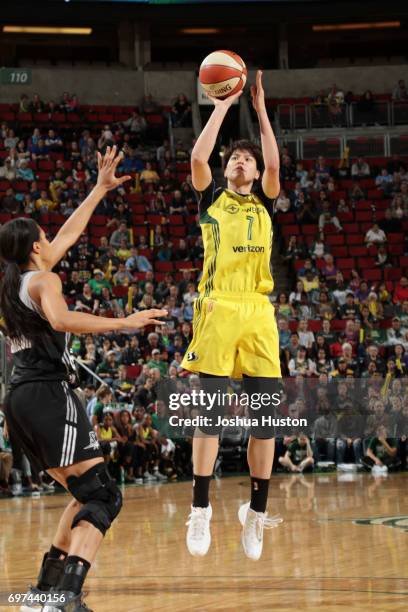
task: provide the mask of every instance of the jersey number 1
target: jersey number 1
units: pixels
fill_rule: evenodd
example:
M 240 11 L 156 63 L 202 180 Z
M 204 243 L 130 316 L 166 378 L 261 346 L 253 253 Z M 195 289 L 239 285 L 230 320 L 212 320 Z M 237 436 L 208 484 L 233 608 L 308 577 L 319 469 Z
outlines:
M 247 215 L 246 218 L 249 222 L 247 239 L 250 240 L 252 240 L 252 228 L 254 220 L 254 217 L 249 215 Z

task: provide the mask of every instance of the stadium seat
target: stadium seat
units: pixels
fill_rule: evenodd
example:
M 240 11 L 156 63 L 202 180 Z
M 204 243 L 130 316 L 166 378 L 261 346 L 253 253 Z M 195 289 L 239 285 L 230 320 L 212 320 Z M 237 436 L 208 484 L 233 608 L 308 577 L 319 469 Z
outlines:
M 113 295 L 120 298 L 129 296 L 128 295 L 128 286 L 116 285 L 117 286 L 113 286 L 112 291 Z
M 128 378 L 132 379 L 136 379 L 139 375 L 141 373 L 142 367 L 141 365 L 137 364 L 135 365 L 128 365 L 126 369 L 126 373 Z

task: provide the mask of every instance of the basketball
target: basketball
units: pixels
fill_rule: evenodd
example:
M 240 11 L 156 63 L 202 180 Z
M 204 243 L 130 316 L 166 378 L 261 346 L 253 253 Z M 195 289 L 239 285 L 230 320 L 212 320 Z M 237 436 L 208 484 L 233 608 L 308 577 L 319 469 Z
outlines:
M 199 78 L 201 84 L 204 90 L 209 94 L 218 98 L 226 98 L 240 91 L 245 85 L 247 77 L 247 69 L 245 64 L 241 57 L 232 51 L 222 50 L 218 50 L 208 55 L 203 61 L 200 67 Z

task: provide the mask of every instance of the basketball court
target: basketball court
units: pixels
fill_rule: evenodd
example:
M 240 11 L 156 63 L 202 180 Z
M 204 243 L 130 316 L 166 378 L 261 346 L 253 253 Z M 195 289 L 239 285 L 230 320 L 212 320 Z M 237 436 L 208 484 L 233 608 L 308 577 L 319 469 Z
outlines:
M 190 557 L 184 544 L 186 514 L 191 496 L 191 482 L 126 488 L 124 508 L 119 518 L 107 535 L 87 582 L 87 604 L 101 612 L 216 610 L 316 610 L 328 612 L 345 608 L 352 610 L 406 610 L 408 591 L 408 502 L 406 494 L 406 473 L 374 479 L 371 475 L 326 474 L 301 476 L 277 475 L 272 478 L 269 508 L 270 514 L 280 513 L 285 521 L 279 528 L 265 532 L 263 557 L 259 562 L 252 562 L 244 556 L 240 542 L 240 528 L 236 514 L 240 503 L 246 501 L 247 481 L 245 476 L 218 479 L 211 483 L 214 514 L 212 522 L 212 544 L 208 555 L 202 559 Z M 29 580 L 33 580 L 68 497 L 62 494 L 7 500 L 1 503 L 3 578 L 0 583 L 1 601 L 5 602 L 9 593 L 25 592 Z M 1 610 L 19 610 L 3 603 Z

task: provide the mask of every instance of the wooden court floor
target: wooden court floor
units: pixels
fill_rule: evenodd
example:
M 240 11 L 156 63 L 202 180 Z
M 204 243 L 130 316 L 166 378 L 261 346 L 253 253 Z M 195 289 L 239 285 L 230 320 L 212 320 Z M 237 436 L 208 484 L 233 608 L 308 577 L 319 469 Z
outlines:
M 271 514 L 280 513 L 285 521 L 279 528 L 265 532 L 263 557 L 258 563 L 247 560 L 241 549 L 237 509 L 247 498 L 247 477 L 223 478 L 212 482 L 212 546 L 208 555 L 200 559 L 190 557 L 185 546 L 185 526 L 191 495 L 191 483 L 181 483 L 126 487 L 124 508 L 118 520 L 107 535 L 87 581 L 87 603 L 95 612 L 186 611 L 228 610 L 240 612 L 266 610 L 288 611 L 299 610 L 382 612 L 408 609 L 408 472 L 377 479 L 368 474 L 358 475 L 351 481 L 349 475 L 274 476 L 271 483 L 269 509 Z M 65 494 L 38 498 L 20 498 L 0 501 L 0 550 L 2 565 L 0 592 L 2 597 L 10 592 L 24 592 L 27 583 L 36 576 L 43 551 L 48 548 L 56 522 L 68 498 Z M 15 610 L 19 608 L 0 605 L 1 610 Z

